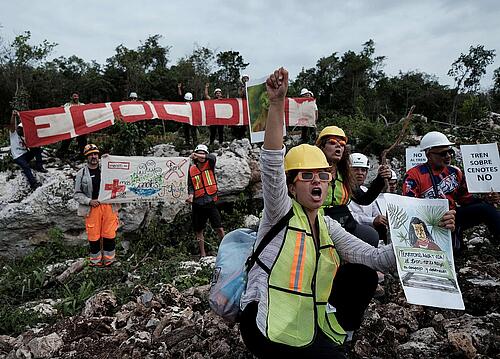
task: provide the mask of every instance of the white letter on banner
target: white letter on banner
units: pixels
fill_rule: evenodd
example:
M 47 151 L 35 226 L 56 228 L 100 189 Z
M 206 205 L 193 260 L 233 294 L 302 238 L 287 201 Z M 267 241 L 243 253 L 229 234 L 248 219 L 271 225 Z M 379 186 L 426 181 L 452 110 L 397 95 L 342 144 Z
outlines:
M 193 120 L 192 119 L 192 111 L 191 107 L 188 103 L 184 103 L 174 104 L 170 103 L 170 104 L 163 105 L 165 109 L 166 112 L 170 115 L 177 116 L 186 117 L 189 119 L 189 123 L 192 124 Z
M 125 105 L 120 105 L 119 107 L 121 112 L 123 116 L 142 115 L 146 115 L 146 112 L 143 105 L 129 104 Z
M 50 137 L 64 134 L 69 133 L 72 138 L 76 136 L 71 118 L 72 117 L 67 118 L 66 112 L 61 114 L 49 115 L 38 116 L 34 117 L 34 122 L 37 128 L 37 135 L 39 138 Z M 44 126 L 49 125 L 46 127 Z
M 231 119 L 233 115 L 232 106 L 228 104 L 222 104 L 214 103 L 214 109 L 216 118 L 221 119 Z
M 89 127 L 95 126 L 101 123 L 111 121 L 114 125 L 114 115 L 111 107 L 109 103 L 106 103 L 106 108 L 91 109 L 83 111 L 84 118 L 87 125 Z

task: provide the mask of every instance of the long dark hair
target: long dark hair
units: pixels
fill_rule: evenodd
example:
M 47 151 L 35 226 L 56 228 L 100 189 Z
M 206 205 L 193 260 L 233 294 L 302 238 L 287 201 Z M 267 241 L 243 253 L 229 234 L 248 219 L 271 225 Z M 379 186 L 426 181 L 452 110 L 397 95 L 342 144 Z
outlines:
M 427 238 L 429 241 L 434 243 L 434 240 L 428 230 L 426 225 L 423 221 L 416 217 L 413 217 L 410 222 L 409 229 L 409 240 L 411 245 L 414 246 L 415 244 L 419 239 L 415 232 L 415 230 L 413 227 L 414 224 L 421 224 L 423 228 Z
M 351 168 L 350 155 L 350 151 L 347 145 L 345 144 L 343 154 L 339 162 L 335 164 L 337 172 L 341 174 L 343 182 L 348 193 L 349 197 L 351 197 L 355 190 L 357 186 L 354 175 Z M 327 140 L 329 136 L 324 136 L 321 140 L 319 147 L 323 150 L 325 148 Z

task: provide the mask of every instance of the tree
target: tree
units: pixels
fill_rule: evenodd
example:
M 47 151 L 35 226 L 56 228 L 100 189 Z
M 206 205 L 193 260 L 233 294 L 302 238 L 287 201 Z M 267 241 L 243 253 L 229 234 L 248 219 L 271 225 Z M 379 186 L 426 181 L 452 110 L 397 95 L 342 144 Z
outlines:
M 225 51 L 223 52 L 219 52 L 216 57 L 216 62 L 220 69 L 215 74 L 215 76 L 225 89 L 225 93 L 230 97 L 236 97 L 238 93 L 238 89 L 241 84 L 240 79 L 241 71 L 245 69 L 249 64 L 244 62 L 244 60 L 238 51 Z
M 448 72 L 448 76 L 452 76 L 456 84 L 452 112 L 452 119 L 456 125 L 457 120 L 457 111 L 456 111 L 459 94 L 464 92 L 475 93 L 479 89 L 481 77 L 486 73 L 486 68 L 493 62 L 495 55 L 495 50 L 485 50 L 483 45 L 478 45 L 476 46 L 470 46 L 468 55 L 461 53 L 458 59 L 452 63 L 451 68 Z

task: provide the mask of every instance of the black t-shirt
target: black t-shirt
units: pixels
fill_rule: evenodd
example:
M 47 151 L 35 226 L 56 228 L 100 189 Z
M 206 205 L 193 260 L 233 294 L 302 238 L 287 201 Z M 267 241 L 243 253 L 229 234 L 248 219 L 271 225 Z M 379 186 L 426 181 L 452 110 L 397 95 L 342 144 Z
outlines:
M 100 186 L 101 177 L 101 173 L 100 168 L 93 169 L 89 169 L 90 176 L 92 180 L 92 189 L 93 187 L 92 195 L 92 199 L 94 200 L 98 198 Z

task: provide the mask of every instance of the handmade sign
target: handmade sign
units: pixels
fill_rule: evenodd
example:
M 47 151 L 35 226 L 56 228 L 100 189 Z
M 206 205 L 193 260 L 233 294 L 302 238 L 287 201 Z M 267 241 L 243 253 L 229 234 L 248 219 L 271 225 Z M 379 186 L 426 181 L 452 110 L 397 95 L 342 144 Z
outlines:
M 419 147 L 409 147 L 407 148 L 406 149 L 406 171 L 418 165 L 426 162 L 427 160 L 426 156 L 423 150 L 422 152 Z
M 393 194 L 385 194 L 390 231 L 393 246 L 399 275 L 407 301 L 412 304 L 454 309 L 465 309 L 460 289 L 456 277 L 450 231 L 437 225 L 449 207 L 447 199 L 420 199 L 400 196 Z
M 187 187 L 189 164 L 189 158 L 181 157 L 131 157 L 103 155 L 101 161 L 101 185 L 98 200 L 104 203 L 124 203 L 142 201 L 162 201 L 172 204 L 185 201 L 187 197 Z
M 156 119 L 169 120 L 184 123 L 188 123 L 194 126 L 218 125 L 235 126 L 248 124 L 248 112 L 246 100 L 233 98 L 192 102 L 140 101 L 113 102 L 66 107 L 51 108 L 19 112 L 24 128 L 25 140 L 28 147 L 35 147 L 52 143 L 101 130 L 112 125 L 118 120 L 128 122 Z M 314 115 L 311 105 L 302 98 L 287 98 L 285 102 L 285 122 L 294 125 Z
M 474 193 L 479 193 L 500 192 L 500 161 L 498 147 L 497 143 L 491 143 L 489 144 L 465 145 L 460 146 L 467 185 L 469 192 Z

